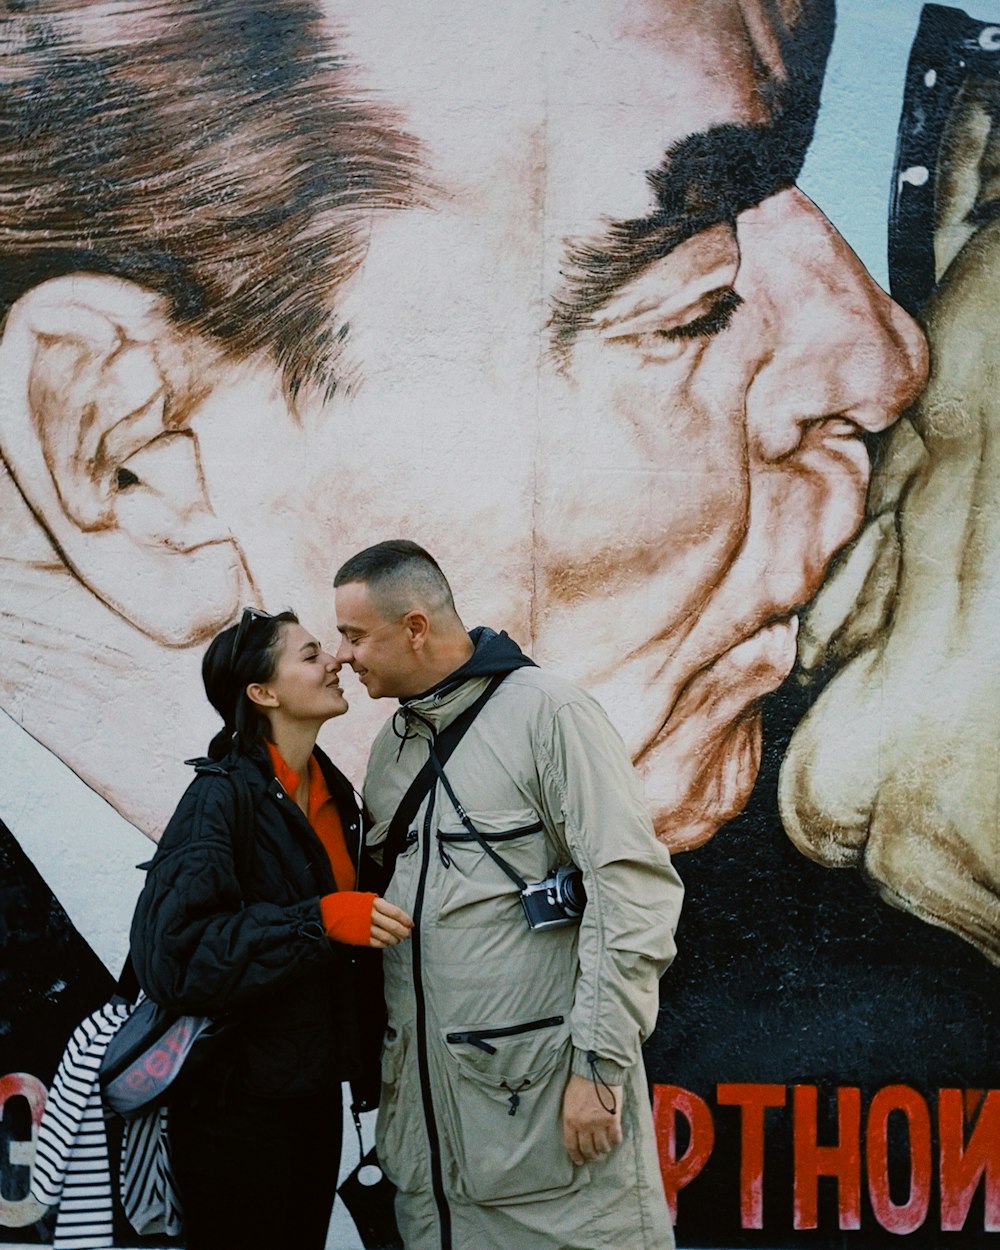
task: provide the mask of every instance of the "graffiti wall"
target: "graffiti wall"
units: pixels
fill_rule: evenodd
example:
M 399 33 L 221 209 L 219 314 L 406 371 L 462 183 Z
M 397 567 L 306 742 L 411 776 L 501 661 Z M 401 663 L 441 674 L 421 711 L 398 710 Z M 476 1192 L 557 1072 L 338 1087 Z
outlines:
M 983 1246 L 1000 1227 L 998 645 L 1000 515 L 997 410 L 1000 3 L 978 0 L 970 12 L 908 0 L 728 0 L 10 0 L 0 10 L 0 731 L 6 765 L 0 796 L 0 1243 L 47 1240 L 49 1226 L 29 1194 L 33 1131 L 67 1033 L 113 986 L 147 855 L 216 724 L 198 675 L 205 642 L 246 604 L 295 609 L 319 638 L 335 638 L 332 573 L 355 550 L 385 537 L 410 536 L 441 559 L 467 624 L 492 623 L 603 702 L 634 756 L 656 824 L 689 889 L 676 964 L 663 981 L 660 1023 L 646 1050 L 663 1174 L 681 1247 L 879 1247 L 906 1233 L 917 1246 Z M 327 750 L 356 781 L 386 708 L 346 675 L 351 712 L 324 733 Z M 819 202 L 821 188 L 868 223 L 848 245 Z M 869 241 L 887 232 L 890 266 Z

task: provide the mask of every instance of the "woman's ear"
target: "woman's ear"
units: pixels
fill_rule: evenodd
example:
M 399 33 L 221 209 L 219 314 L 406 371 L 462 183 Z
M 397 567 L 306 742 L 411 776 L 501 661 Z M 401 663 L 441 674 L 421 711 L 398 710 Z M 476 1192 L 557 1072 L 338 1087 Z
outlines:
M 252 683 L 246 687 L 246 693 L 251 702 L 263 708 L 276 708 L 280 706 L 279 700 L 272 690 L 266 684 L 258 683 Z
M 224 530 L 210 506 L 196 438 L 187 425 L 192 406 L 204 397 L 207 371 L 194 366 L 193 344 L 172 326 L 163 298 L 133 283 L 105 276 L 84 274 L 54 279 L 30 290 L 10 309 L 0 343 L 0 452 L 24 498 L 72 572 L 114 611 L 163 644 L 181 646 L 203 641 L 232 618 L 240 602 L 256 597 L 236 539 Z

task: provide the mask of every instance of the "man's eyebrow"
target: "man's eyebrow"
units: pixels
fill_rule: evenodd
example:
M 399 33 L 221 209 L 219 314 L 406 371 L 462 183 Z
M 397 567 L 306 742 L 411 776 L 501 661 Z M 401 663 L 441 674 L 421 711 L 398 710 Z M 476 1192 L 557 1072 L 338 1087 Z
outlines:
M 609 220 L 600 234 L 589 239 L 568 239 L 561 269 L 563 282 L 554 299 L 549 325 L 553 353 L 563 357 L 579 333 L 590 325 L 594 314 L 617 292 L 648 265 L 665 256 L 686 240 L 720 223 L 734 223 L 739 214 L 793 184 L 801 166 L 805 147 L 780 122 L 767 125 L 722 125 L 684 139 L 670 148 L 660 166 L 646 174 L 655 198 L 655 208 L 644 218 Z

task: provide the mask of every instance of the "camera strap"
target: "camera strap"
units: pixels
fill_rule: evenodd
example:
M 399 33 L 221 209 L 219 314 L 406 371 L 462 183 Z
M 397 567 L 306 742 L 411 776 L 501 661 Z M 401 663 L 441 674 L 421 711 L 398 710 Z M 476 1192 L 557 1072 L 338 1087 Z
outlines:
M 521 892 L 527 888 L 527 884 L 516 871 L 488 842 L 481 832 L 474 825 L 460 801 L 446 776 L 436 751 L 434 742 L 430 750 L 430 761 L 440 781 L 452 803 L 463 825 L 480 846 L 497 864 Z
M 442 763 L 448 759 L 485 704 L 508 674 L 503 672 L 494 675 L 481 695 L 436 736 L 432 740 L 431 756 L 417 773 L 400 802 L 387 829 L 383 853 L 383 870 L 386 883 L 392 877 L 396 860 L 405 848 L 408 826 L 436 780 L 433 759 Z

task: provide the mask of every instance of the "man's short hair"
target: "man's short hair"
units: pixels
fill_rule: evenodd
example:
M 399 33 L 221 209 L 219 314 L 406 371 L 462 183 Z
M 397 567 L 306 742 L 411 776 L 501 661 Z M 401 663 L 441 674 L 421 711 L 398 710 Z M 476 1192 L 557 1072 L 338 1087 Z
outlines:
M 77 272 L 109 274 L 134 281 L 165 296 L 177 326 L 206 335 L 238 359 L 266 349 L 280 366 L 291 397 L 307 384 L 331 393 L 348 326 L 333 322 L 333 296 L 362 260 L 371 210 L 409 206 L 416 201 L 416 145 L 391 113 L 364 97 L 353 66 L 334 48 L 319 5 L 305 0 L 34 0 L 5 6 L 0 21 L 0 158 L 4 191 L 0 201 L 0 317 L 25 291 L 47 279 Z
M 456 611 L 451 588 L 437 561 L 423 548 L 410 540 L 395 539 L 381 542 L 362 550 L 344 563 L 334 577 L 334 588 L 351 583 L 364 583 L 380 612 L 387 617 L 401 616 L 418 605 L 435 614 L 442 612 L 454 615 Z

